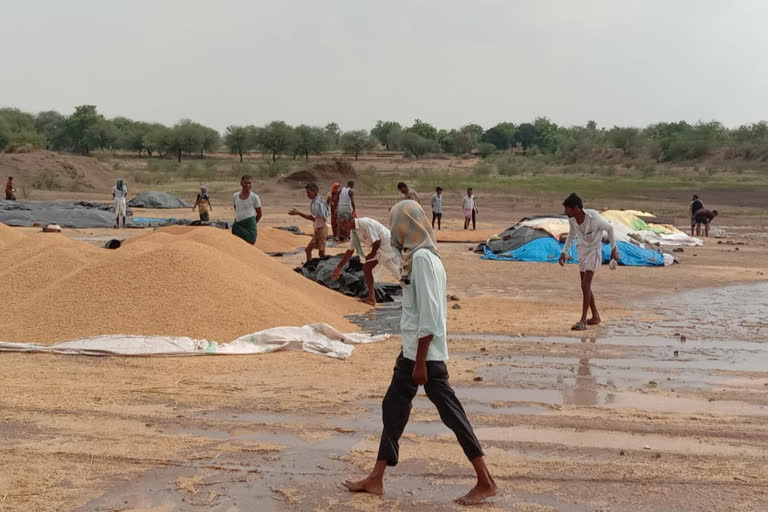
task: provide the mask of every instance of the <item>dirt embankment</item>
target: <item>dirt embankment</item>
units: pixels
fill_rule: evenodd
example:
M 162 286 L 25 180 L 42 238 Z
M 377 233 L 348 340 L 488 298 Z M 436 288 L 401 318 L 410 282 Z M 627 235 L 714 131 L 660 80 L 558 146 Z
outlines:
M 358 176 L 352 165 L 348 161 L 336 160 L 332 162 L 317 163 L 306 169 L 299 170 L 281 178 L 277 181 L 282 184 L 286 184 L 294 188 L 302 188 L 308 183 L 314 182 L 319 185 L 326 185 L 336 182 L 345 183 L 350 180 L 356 180 Z
M 0 154 L 0 171 L 5 177 L 13 175 L 16 186 L 19 190 L 28 190 L 35 189 L 72 191 L 109 190 L 117 177 L 114 171 L 107 165 L 91 157 L 62 154 L 44 150 L 40 150 L 29 153 Z M 19 195 L 19 200 L 24 198 Z

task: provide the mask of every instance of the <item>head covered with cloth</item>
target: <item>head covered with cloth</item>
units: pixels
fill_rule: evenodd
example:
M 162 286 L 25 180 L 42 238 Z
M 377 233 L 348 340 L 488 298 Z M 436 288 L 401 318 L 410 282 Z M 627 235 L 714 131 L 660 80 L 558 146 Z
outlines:
M 417 249 L 427 249 L 439 257 L 440 255 L 437 246 L 436 238 L 430 222 L 419 203 L 412 200 L 404 200 L 395 205 L 390 211 L 390 222 L 391 244 L 394 249 L 401 254 L 401 280 L 406 280 L 410 274 L 411 270 L 412 256 Z

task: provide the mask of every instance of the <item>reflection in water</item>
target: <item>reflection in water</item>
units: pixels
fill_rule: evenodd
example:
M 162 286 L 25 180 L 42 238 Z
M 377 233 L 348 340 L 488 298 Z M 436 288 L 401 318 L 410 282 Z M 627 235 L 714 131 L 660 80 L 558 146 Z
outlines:
M 592 354 L 596 338 L 592 337 L 583 337 L 580 342 L 587 345 L 583 347 L 582 355 L 579 359 L 579 364 L 576 372 L 575 385 L 573 389 L 564 391 L 564 403 L 579 406 L 590 406 L 597 405 L 598 401 L 598 394 L 595 377 L 593 376 L 589 361 Z

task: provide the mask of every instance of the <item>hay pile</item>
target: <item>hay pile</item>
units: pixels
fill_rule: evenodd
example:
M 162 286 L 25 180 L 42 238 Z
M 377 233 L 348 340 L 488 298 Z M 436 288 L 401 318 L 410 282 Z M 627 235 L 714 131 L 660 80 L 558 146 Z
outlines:
M 365 306 L 308 280 L 226 231 L 213 228 L 173 226 L 134 239 L 117 250 L 111 251 L 68 239 L 60 234 L 23 235 L 3 225 L 0 234 L 0 277 L 7 297 L 0 311 L 0 338 L 4 341 L 49 343 L 101 334 L 133 334 L 186 336 L 228 341 L 247 333 L 276 326 L 326 322 L 343 331 L 358 330 L 342 316 L 367 310 Z

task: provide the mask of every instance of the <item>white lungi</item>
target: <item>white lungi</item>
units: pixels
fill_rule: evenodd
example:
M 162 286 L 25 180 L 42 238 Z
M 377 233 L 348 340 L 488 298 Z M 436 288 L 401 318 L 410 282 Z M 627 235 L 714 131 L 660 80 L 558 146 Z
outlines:
M 592 248 L 578 251 L 579 267 L 580 272 L 588 272 L 586 271 L 596 272 L 600 267 L 602 263 L 602 252 L 601 248 Z
M 116 216 L 126 216 L 126 199 L 127 198 L 124 197 L 120 198 L 116 198 L 115 201 L 115 208 Z

